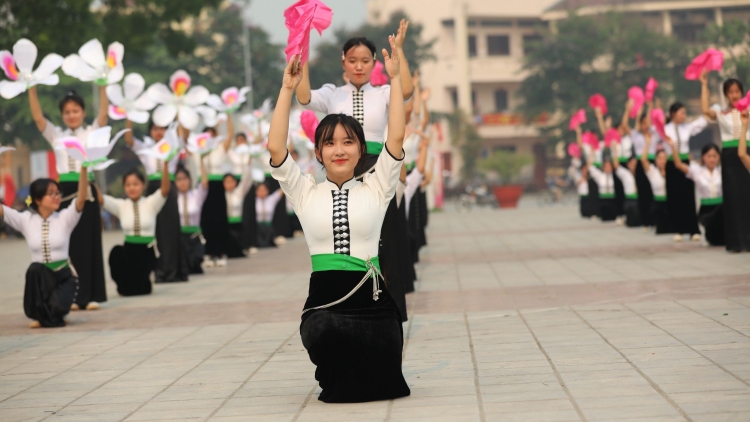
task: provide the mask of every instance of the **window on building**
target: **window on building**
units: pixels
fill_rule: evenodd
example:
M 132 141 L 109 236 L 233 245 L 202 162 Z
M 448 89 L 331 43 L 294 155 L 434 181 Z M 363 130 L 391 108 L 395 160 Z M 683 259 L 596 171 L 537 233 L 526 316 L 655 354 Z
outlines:
M 495 110 L 499 112 L 502 111 L 506 111 L 508 108 L 508 94 L 506 90 L 502 89 L 498 89 L 494 91 Z
M 478 107 L 476 91 L 472 90 L 471 93 L 471 99 L 472 105 L 475 109 L 476 108 Z
M 487 37 L 487 41 L 488 55 L 493 56 L 505 56 L 510 55 L 509 40 L 509 36 L 505 35 L 491 35 Z
M 512 21 L 506 20 L 483 20 L 480 22 L 480 26 L 485 27 L 512 27 Z
M 705 24 L 680 24 L 678 25 L 673 25 L 673 33 L 677 38 L 679 40 L 683 42 L 692 43 L 698 41 L 700 33 L 705 30 Z
M 477 39 L 475 35 L 470 35 L 468 38 L 468 49 L 469 57 L 476 57 L 477 55 Z
M 441 22 L 444 27 L 453 28 L 455 23 L 453 19 L 442 20 Z
M 452 102 L 454 108 L 458 108 L 458 97 L 457 90 L 455 89 L 451 89 L 450 91 L 450 95 Z
M 533 34 L 535 35 L 523 35 L 523 47 L 524 55 L 530 54 L 540 44 L 543 39 L 544 38 L 540 35 Z

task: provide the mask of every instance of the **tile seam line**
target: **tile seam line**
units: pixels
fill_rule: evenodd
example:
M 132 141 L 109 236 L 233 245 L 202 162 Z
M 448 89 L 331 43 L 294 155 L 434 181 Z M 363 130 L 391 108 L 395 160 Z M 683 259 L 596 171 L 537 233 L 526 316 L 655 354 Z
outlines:
M 41 384 L 59 376 L 77 367 L 82 364 L 111 350 L 122 344 L 117 344 L 100 353 L 83 360 L 72 366 L 66 369 L 31 386 L 22 390 L 15 394 L 0 401 L 2 403 L 15 397 Z M 126 343 L 132 339 L 130 338 L 124 342 Z M 71 346 L 69 345 L 57 350 L 63 349 L 66 347 Z M 96 333 L 100 335 L 100 332 Z M 91 336 L 92 338 L 95 334 Z M 87 337 L 86 339 L 91 338 Z
M 291 420 L 291 422 L 296 422 L 299 418 L 306 407 L 307 407 L 311 400 L 314 393 L 318 386 L 317 384 L 313 386 L 313 387 L 307 396 L 294 416 Z
M 520 310 L 516 310 L 520 318 L 533 338 L 539 350 L 543 353 L 559 384 L 567 396 L 573 406 L 581 421 L 586 422 L 587 420 L 575 399 L 562 378 L 556 366 L 530 326 Z
M 166 348 L 180 341 L 195 332 L 197 329 L 191 332 L 160 349 L 136 364 L 116 376 L 105 381 L 94 388 L 90 391 L 83 395 L 74 399 L 55 411 L 55 413 L 46 416 L 39 421 L 45 420 L 52 416 L 58 412 L 63 410 L 72 404 L 81 399 L 85 397 L 107 384 L 120 377 L 142 363 L 146 360 L 162 351 Z M 150 328 L 140 335 L 143 335 L 154 330 Z M 104 354 L 112 349 L 108 349 L 107 351 L 101 353 L 99 356 Z M 134 339 L 130 339 L 122 345 L 126 344 Z
M 473 372 L 475 391 L 480 418 L 480 422 L 485 422 L 486 418 L 481 390 L 481 386 L 479 380 L 478 364 L 473 343 L 473 339 L 467 314 L 463 288 L 461 280 L 461 275 L 459 270 L 458 263 L 453 263 L 456 275 L 456 279 L 461 305 L 464 323 L 467 334 L 470 353 L 473 368 Z
M 584 318 L 573 308 L 568 308 L 583 322 L 592 330 L 608 345 L 614 350 L 644 379 L 648 382 L 650 386 L 668 402 L 671 406 L 677 410 L 680 415 L 688 421 L 693 421 L 685 411 L 664 391 L 648 376 L 623 353 L 620 349 L 615 346 Z M 635 312 L 623 305 L 622 305 L 632 312 L 635 313 Z
M 723 323 L 716 319 L 703 314 L 692 308 L 684 304 L 677 300 L 673 302 L 689 310 L 702 317 L 707 318 L 726 328 L 731 330 L 745 337 L 750 338 L 750 335 L 741 332 Z M 735 304 L 737 302 L 731 301 Z
M 197 364 L 181 375 L 162 389 L 123 418 L 120 420 L 122 421 L 128 418 L 137 412 L 147 404 L 164 392 L 189 373 L 209 359 L 221 350 L 228 344 L 252 328 L 256 324 L 252 324 L 246 329 L 241 331 L 240 333 L 233 337 L 222 345 L 216 350 Z M 207 327 L 205 325 L 198 328 L 186 336 L 169 346 L 164 348 L 138 364 L 136 367 L 150 358 L 157 355 L 178 342 Z
M 245 386 L 250 380 L 255 375 L 270 361 L 299 330 L 297 327 L 291 334 L 269 355 L 267 359 L 262 362 L 229 396 L 224 399 L 221 404 L 204 419 L 204 421 L 207 421 L 214 417 L 217 412 L 223 408 L 226 403 L 233 398 L 235 394 Z
M 638 316 L 643 319 L 656 328 L 662 331 L 683 345 L 699 355 L 703 358 L 707 360 L 720 369 L 745 385 L 750 387 L 750 383 L 723 367 L 723 366 L 683 341 L 667 331 L 638 312 L 627 306 L 623 304 L 625 307 Z
M 100 331 L 96 331 L 78 341 L 74 341 L 70 343 L 43 354 L 33 359 L 15 366 L 4 371 L 0 372 L 0 376 L 5 374 L 6 372 L 11 371 L 23 365 L 31 363 L 37 360 L 45 357 L 51 354 L 61 350 L 67 347 L 80 342 L 85 341 L 94 336 L 101 333 Z M 26 345 L 36 339 L 32 339 L 28 341 L 23 343 L 22 345 Z M 2 403 L 2 402 L 8 399 L 0 400 L 0 403 Z M 43 335 L 37 334 L 41 337 Z
M 402 373 L 403 371 L 403 363 L 406 357 L 406 353 L 410 340 L 411 332 L 414 319 L 416 316 L 416 314 L 412 314 L 412 318 L 409 320 L 403 347 L 402 354 Z M 390 399 L 388 404 L 385 419 L 384 417 L 384 422 L 390 422 L 392 411 L 394 399 Z M 413 307 L 416 308 L 416 304 L 419 296 L 414 295 L 411 302 Z M 419 286 L 415 286 L 415 290 L 413 293 L 417 292 Z
M 746 308 L 750 308 L 750 306 L 744 304 L 736 301 L 731 298 L 727 298 L 725 299 L 731 302 L 735 303 Z

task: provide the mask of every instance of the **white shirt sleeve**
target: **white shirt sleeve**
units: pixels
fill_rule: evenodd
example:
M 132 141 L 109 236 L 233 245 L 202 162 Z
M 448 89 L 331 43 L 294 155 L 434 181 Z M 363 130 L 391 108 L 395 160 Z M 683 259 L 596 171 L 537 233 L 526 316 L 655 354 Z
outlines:
M 692 136 L 696 135 L 701 132 L 707 127 L 708 123 L 708 122 L 704 116 L 700 116 L 700 117 L 690 123 L 690 132 L 691 136 Z
M 202 206 L 206 199 L 208 191 L 209 190 L 205 188 L 202 183 L 199 183 L 197 187 L 195 189 L 197 194 L 196 195 L 196 199 L 199 205 Z
M 156 191 L 146 198 L 145 202 L 148 206 L 153 212 L 154 214 L 158 214 L 166 202 L 169 195 L 167 192 L 167 196 L 163 196 L 160 188 L 156 190 Z
M 603 176 L 603 172 L 596 167 L 592 165 L 589 165 L 588 168 L 589 173 L 592 178 L 597 179 L 602 177 Z
M 296 212 L 300 213 L 303 205 L 306 199 L 306 194 L 316 185 L 311 176 L 302 175 L 300 168 L 294 161 L 288 151 L 286 156 L 282 163 L 278 166 L 271 165 L 271 176 L 278 181 L 284 193 L 292 204 Z
M 686 177 L 690 179 L 695 181 L 698 175 L 701 168 L 701 166 L 695 162 L 690 162 L 689 167 L 688 174 L 687 172 Z
M 392 156 L 385 145 L 378 158 L 374 172 L 368 174 L 364 176 L 363 185 L 371 189 L 372 192 L 380 197 L 380 202 L 382 207 L 386 207 L 395 194 L 395 192 L 399 177 L 402 163 L 404 158 L 404 151 L 401 150 L 401 158 L 398 159 Z
M 29 220 L 28 217 L 29 217 L 28 212 L 20 212 L 4 205 L 0 205 L 3 211 L 3 216 L 2 220 L 8 225 L 14 229 L 20 232 L 26 237 L 26 227 Z
M 120 218 L 120 205 L 124 200 L 122 199 L 118 199 L 108 195 L 103 195 L 103 208 L 110 213 Z
M 406 178 L 406 187 L 404 193 L 407 203 L 411 200 L 414 195 L 419 187 L 423 179 L 424 175 L 415 168 Z
M 723 110 L 722 109 L 721 107 L 717 102 L 710 107 L 711 111 L 712 110 L 716 113 L 717 117 L 718 118 L 721 114 Z
M 309 104 L 301 104 L 303 108 L 323 113 L 329 114 L 329 111 L 332 107 L 333 100 L 336 90 L 336 86 L 332 84 L 325 84 L 319 89 L 315 90 L 311 90 L 311 96 Z
M 43 137 L 48 141 L 50 145 L 54 146 L 57 136 L 57 129 L 52 122 L 50 122 L 47 118 L 45 128 L 42 132 Z
M 617 166 L 615 173 L 620 180 L 627 178 L 632 175 L 628 169 L 624 168 L 622 167 L 624 166 Z
M 130 149 L 135 152 L 139 151 L 146 148 L 146 144 L 142 141 L 138 139 L 134 138 L 133 139 L 133 143 Z
M 78 223 L 82 214 L 82 210 L 80 213 L 76 208 L 76 204 L 74 200 L 70 205 L 61 211 L 60 212 L 60 218 L 69 232 L 72 232 Z

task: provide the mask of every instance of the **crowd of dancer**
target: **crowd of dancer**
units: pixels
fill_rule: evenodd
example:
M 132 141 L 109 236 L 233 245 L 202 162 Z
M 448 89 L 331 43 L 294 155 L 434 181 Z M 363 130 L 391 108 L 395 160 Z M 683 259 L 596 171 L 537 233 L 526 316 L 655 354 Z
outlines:
M 606 105 L 601 105 L 592 97 L 591 105 L 594 109 L 602 141 L 593 132 L 582 132 L 580 117 L 570 122 L 578 141 L 567 149 L 572 157 L 569 174 L 576 184 L 580 199 L 581 216 L 654 231 L 658 234 L 672 234 L 675 242 L 704 240 L 710 246 L 724 246 L 729 252 L 750 252 L 750 159 L 747 154 L 748 126 L 748 109 L 740 102 L 745 95 L 742 81 L 728 78 L 721 87 L 728 106 L 709 105 L 708 73 L 705 69 L 700 75 L 702 116 L 689 120 L 686 106 L 677 101 L 664 113 L 658 99 L 650 98 L 640 103 L 632 98 L 628 100 L 621 121 L 613 126 L 611 117 L 605 115 Z M 722 146 L 712 143 L 705 144 L 698 154 L 691 154 L 690 141 L 708 126 L 709 121 L 718 123 Z
M 310 89 L 307 62 L 299 66 L 300 55 L 291 56 L 274 111 L 268 105 L 240 118 L 232 115 L 235 110 L 198 111 L 199 125 L 186 124 L 187 105 L 163 124 L 165 109 L 156 108 L 149 119 L 126 111 L 126 129 L 111 140 L 108 119 L 122 110 L 106 81 L 100 86 L 96 119 L 87 125 L 84 99 L 72 90 L 58 103 L 63 125 L 55 126 L 43 113 L 34 84 L 26 88 L 35 125 L 54 149 L 58 179 L 37 179 L 31 184 L 27 212 L 0 206 L 1 220 L 24 235 L 33 261 L 27 270 L 24 309 L 33 327 L 60 327 L 70 310 L 96 310 L 107 300 L 100 214 L 102 208 L 118 218 L 125 238 L 108 255 L 110 275 L 122 297 L 151 294 L 153 283 L 183 282 L 206 268 L 229 265 L 229 259 L 254 256 L 260 248 L 282 246 L 289 237 L 304 236 L 309 248 L 313 270 L 300 328 L 302 340 L 317 368 L 315 376 L 323 389 L 319 399 L 328 402 L 356 402 L 395 398 L 411 394 L 401 371 L 403 339 L 402 323 L 407 320 L 406 294 L 414 291 L 419 250 L 426 245 L 427 203 L 425 188 L 431 179 L 428 91 L 421 90 L 418 72 L 411 73 L 403 47 L 409 23 L 402 21 L 396 34 L 388 38 L 389 49 L 378 52 L 372 40 L 354 37 L 343 46 L 341 59 L 346 85 Z M 90 172 L 107 166 L 106 156 L 123 133 L 126 146 L 136 153 L 146 174 L 136 167 L 122 175 L 123 198 L 105 193 L 94 182 Z M 170 81 L 171 91 L 189 103 L 189 83 L 178 70 Z M 125 95 L 134 103 L 147 103 L 149 99 L 135 98 L 131 91 L 143 91 L 142 77 L 125 77 Z M 385 83 L 374 85 L 379 54 L 386 75 Z M 143 137 L 136 137 L 139 122 L 148 123 Z M 235 134 L 234 120 L 241 120 L 243 129 Z M 318 124 L 314 112 L 326 115 Z M 372 289 L 360 287 L 371 281 Z

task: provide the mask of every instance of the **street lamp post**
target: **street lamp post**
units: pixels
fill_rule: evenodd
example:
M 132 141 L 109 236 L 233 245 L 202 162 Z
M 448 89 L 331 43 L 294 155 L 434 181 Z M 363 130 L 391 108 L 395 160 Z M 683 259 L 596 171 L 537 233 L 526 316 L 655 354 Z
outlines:
M 245 86 L 249 87 L 250 91 L 246 103 L 246 107 L 247 111 L 252 111 L 254 107 L 253 105 L 252 72 L 252 67 L 250 43 L 249 27 L 251 23 L 250 14 L 250 0 L 235 0 L 235 3 L 242 8 L 242 18 L 243 26 L 242 28 L 244 65 L 245 75 Z

